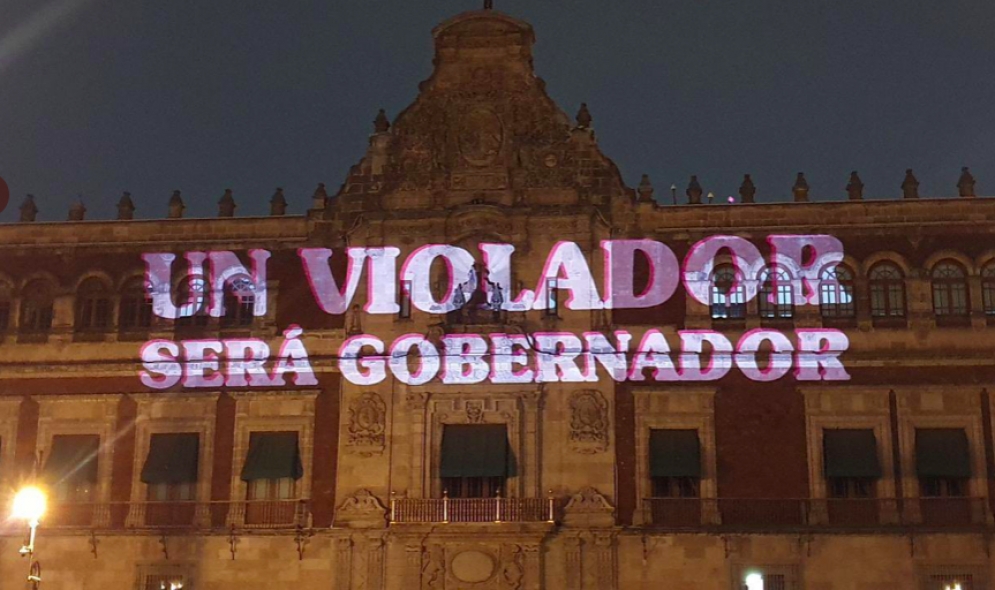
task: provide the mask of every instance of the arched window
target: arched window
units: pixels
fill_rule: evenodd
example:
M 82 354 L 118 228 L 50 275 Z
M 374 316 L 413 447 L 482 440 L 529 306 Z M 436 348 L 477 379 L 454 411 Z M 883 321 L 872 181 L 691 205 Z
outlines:
M 716 319 L 743 319 L 745 315 L 745 291 L 741 274 L 737 272 L 732 265 L 723 265 L 716 268 L 713 274 L 711 292 L 711 318 Z
M 29 334 L 44 334 L 49 332 L 52 326 L 54 315 L 54 287 L 44 280 L 34 280 L 26 285 L 22 292 L 22 297 L 19 327 L 21 332 Z
M 995 316 L 995 262 L 991 262 L 983 269 L 981 274 L 982 278 L 982 288 L 984 311 L 987 316 Z
M 136 279 L 127 283 L 122 290 L 119 317 L 119 327 L 121 331 L 146 329 L 151 327 L 153 314 L 152 309 L 152 301 L 143 279 Z
M 877 318 L 900 318 L 905 317 L 905 286 L 903 272 L 895 265 L 888 262 L 883 262 L 874 266 L 869 272 L 869 290 L 871 306 L 871 316 Z
M 778 268 L 764 270 L 760 277 L 760 285 L 758 293 L 758 310 L 761 318 L 770 319 L 789 319 L 793 317 L 793 290 L 791 277 L 785 270 Z
M 251 326 L 254 318 L 255 298 L 254 284 L 249 278 L 239 278 L 232 281 L 229 287 L 225 289 L 224 298 L 225 313 L 221 320 L 222 327 L 246 327 Z
M 174 291 L 176 295 L 175 303 L 179 305 L 184 305 L 190 298 L 191 290 L 198 292 L 203 293 L 200 306 L 193 315 L 181 317 L 175 320 L 175 325 L 179 327 L 204 327 L 209 325 L 210 321 L 209 311 L 210 297 L 206 280 L 200 276 L 188 278 L 184 277 L 178 282 Z
M 932 280 L 932 290 L 934 311 L 937 316 L 967 316 L 969 312 L 968 291 L 966 273 L 960 265 L 952 261 L 943 261 L 934 267 L 931 274 Z
M 851 318 L 855 316 L 854 287 L 854 275 L 850 269 L 842 265 L 838 265 L 833 268 L 828 268 L 823 271 L 820 277 L 820 308 L 823 318 Z
M 109 290 L 102 280 L 94 277 L 86 280 L 79 287 L 76 298 L 76 305 L 75 328 L 77 332 L 94 331 L 100 331 L 105 330 L 111 326 L 112 312 L 112 304 Z
M 0 282 L 0 333 L 8 331 L 11 326 L 11 316 L 13 296 L 13 289 L 11 285 L 4 282 Z

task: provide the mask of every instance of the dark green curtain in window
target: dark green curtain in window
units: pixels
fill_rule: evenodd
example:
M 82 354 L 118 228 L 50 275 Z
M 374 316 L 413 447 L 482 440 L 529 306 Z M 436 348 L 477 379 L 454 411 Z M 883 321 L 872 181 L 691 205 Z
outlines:
M 172 433 L 168 434 L 153 434 L 150 440 L 149 452 L 141 474 L 141 482 L 148 484 L 167 484 L 194 483 L 198 480 L 199 435 L 195 433 Z
M 514 466 L 513 457 L 509 451 L 506 425 L 476 424 L 472 425 L 444 425 L 441 453 L 440 478 L 460 477 L 506 477 L 514 475 Z
M 650 477 L 701 477 L 701 468 L 700 445 L 697 430 L 651 430 L 649 447 L 650 455 Z
M 963 429 L 916 429 L 916 461 L 918 477 L 969 478 L 972 474 L 968 441 L 966 433 Z
M 57 435 L 53 437 L 51 449 L 42 469 L 42 476 L 45 481 L 51 484 L 69 480 L 96 483 L 98 478 L 97 467 L 97 457 L 99 450 L 100 440 L 98 435 Z
M 255 432 L 250 435 L 249 448 L 241 475 L 241 480 L 246 481 L 291 478 L 295 480 L 299 479 L 304 475 L 300 455 L 297 432 Z
M 867 429 L 826 429 L 823 434 L 824 452 L 824 468 L 826 477 L 853 478 L 879 478 L 882 474 L 880 463 L 878 457 L 876 441 L 873 430 Z

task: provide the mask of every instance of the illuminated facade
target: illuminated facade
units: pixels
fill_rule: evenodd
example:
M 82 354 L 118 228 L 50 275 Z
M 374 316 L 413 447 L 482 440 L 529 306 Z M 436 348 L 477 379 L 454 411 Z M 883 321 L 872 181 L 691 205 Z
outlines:
M 532 69 L 532 27 L 492 10 L 459 15 L 435 29 L 436 68 L 413 104 L 392 121 L 378 116 L 367 152 L 333 197 L 320 186 L 306 215 L 289 217 L 280 191 L 267 218 L 234 218 L 234 195 L 221 197 L 218 219 L 185 219 L 179 193 L 169 203 L 169 220 L 134 221 L 127 196 L 116 221 L 29 222 L 0 226 L 0 476 L 10 491 L 35 476 L 48 487 L 50 503 L 36 546 L 46 588 L 401 590 L 585 590 L 689 587 L 714 590 L 805 589 L 991 587 L 995 459 L 990 388 L 995 382 L 995 199 L 973 198 L 973 182 L 965 171 L 957 199 L 919 199 L 910 173 L 901 200 L 863 201 L 858 178 L 851 179 L 848 202 L 812 203 L 800 177 L 791 203 L 757 204 L 747 177 L 738 204 L 704 204 L 693 180 L 686 205 L 659 205 L 648 182 L 630 190 L 597 144 L 586 106 L 572 122 L 550 99 Z M 7 522 L 0 546 L 0 572 L 11 581 L 27 571 L 16 554 L 25 527 Z M 604 245 L 637 242 L 649 250 L 615 269 Z M 418 258 L 432 245 L 452 246 L 448 256 Z M 697 266 L 696 251 L 719 243 Z

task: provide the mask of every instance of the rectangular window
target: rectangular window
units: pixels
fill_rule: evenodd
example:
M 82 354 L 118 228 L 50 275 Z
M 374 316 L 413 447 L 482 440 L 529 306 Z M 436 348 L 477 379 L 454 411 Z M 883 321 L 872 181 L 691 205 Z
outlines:
M 252 432 L 250 436 L 249 448 L 240 478 L 247 483 L 246 509 L 245 516 L 246 524 L 288 524 L 294 522 L 296 506 L 296 483 L 303 475 L 297 432 Z
M 966 433 L 963 429 L 952 428 L 948 429 L 916 429 L 915 434 L 917 476 L 920 483 L 920 496 L 925 497 L 962 497 L 967 495 L 968 482 L 972 474 L 969 445 Z
M 701 465 L 700 443 L 697 430 L 661 430 L 655 429 L 650 431 L 649 450 L 650 473 L 654 497 L 665 498 L 691 498 L 698 497 L 700 493 Z
M 559 299 L 558 278 L 546 278 L 546 298 L 547 298 L 545 314 L 548 317 L 557 317 L 559 313 Z
M 51 491 L 53 500 L 60 503 L 71 504 L 82 504 L 94 502 L 98 480 L 98 456 L 100 445 L 99 435 L 55 435 L 52 440 L 52 445 L 42 471 L 44 480 Z
M 11 305 L 9 301 L 0 301 L 0 333 L 7 331 L 10 326 Z
M 399 319 L 407 319 L 411 318 L 412 308 L 411 296 L 412 284 L 412 280 L 402 280 L 400 284 Z
M 145 524 L 160 526 L 179 526 L 192 524 L 195 512 L 196 486 L 198 479 L 199 457 L 199 435 L 194 433 L 151 434 L 148 454 L 139 479 L 148 486 Z
M 823 435 L 824 471 L 827 483 L 827 494 L 830 498 L 851 499 L 874 498 L 875 483 L 882 475 L 874 432 L 870 429 L 825 429 Z
M 514 456 L 509 451 L 506 424 L 459 424 L 444 426 L 443 431 L 439 472 L 443 490 L 452 498 L 486 498 L 506 495 L 504 489 L 507 478 L 514 474 Z

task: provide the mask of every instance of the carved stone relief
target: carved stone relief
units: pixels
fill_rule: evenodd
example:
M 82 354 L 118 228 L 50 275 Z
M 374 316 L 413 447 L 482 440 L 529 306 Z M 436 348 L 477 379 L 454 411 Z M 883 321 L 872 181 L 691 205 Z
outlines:
M 593 390 L 585 390 L 574 393 L 570 399 L 569 406 L 571 411 L 569 440 L 571 449 L 582 454 L 594 454 L 606 451 L 609 446 L 609 424 L 608 403 L 600 392 Z
M 386 405 L 380 395 L 374 392 L 365 392 L 351 402 L 349 408 L 349 419 L 347 447 L 350 452 L 364 456 L 380 455 L 385 448 L 386 412 Z
M 344 501 L 337 509 L 335 518 L 336 524 L 345 525 L 355 528 L 382 527 L 386 525 L 387 510 L 377 497 L 368 490 L 362 488 Z

